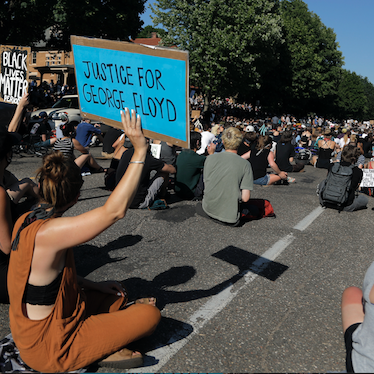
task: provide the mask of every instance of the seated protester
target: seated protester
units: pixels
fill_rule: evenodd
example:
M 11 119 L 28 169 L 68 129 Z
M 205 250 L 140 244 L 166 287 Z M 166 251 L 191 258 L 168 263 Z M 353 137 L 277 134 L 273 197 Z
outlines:
M 293 145 L 291 143 L 293 136 L 291 131 L 284 131 L 279 142 L 277 143 L 276 150 L 276 163 L 278 167 L 281 171 L 290 172 L 299 172 L 304 169 L 304 164 L 296 164 L 292 165 L 291 162 L 293 162 L 295 154 L 295 150 Z
M 150 152 L 150 147 L 148 147 L 148 151 L 146 157 L 140 180 L 140 183 L 135 196 L 130 206 L 131 209 L 145 209 L 151 206 L 155 200 L 157 195 L 166 179 L 168 179 L 169 173 L 175 173 L 176 171 L 174 166 L 166 164 L 162 161 L 152 156 Z M 135 148 L 130 148 L 124 152 L 119 163 L 116 174 L 117 185 L 125 173 L 129 165 Z M 150 180 L 150 175 L 152 170 L 156 170 L 156 175 Z M 136 163 L 136 161 L 132 161 L 132 163 Z
M 48 138 L 51 131 L 51 128 L 48 122 L 48 117 L 47 112 L 43 111 L 39 113 L 40 120 L 34 124 L 30 131 L 31 136 L 32 135 L 38 135 L 40 136 L 40 140 L 43 142 L 47 141 Z
M 256 146 L 257 138 L 258 136 L 253 126 L 252 125 L 248 125 L 245 129 L 245 134 L 244 132 L 243 140 L 239 147 L 237 151 L 237 154 L 241 156 L 245 155 L 244 159 L 248 159 L 249 156 L 249 152 L 253 149 L 252 148 Z M 248 155 L 245 154 L 248 153 Z
M 251 165 L 253 173 L 254 184 L 261 185 L 269 185 L 273 184 L 282 180 L 288 180 L 287 172 L 281 171 L 277 165 L 274 160 L 274 155 L 271 150 L 272 144 L 272 140 L 269 135 L 260 135 L 257 140 L 254 147 L 250 152 L 248 160 Z M 276 174 L 271 174 L 267 173 L 268 164 L 274 170 Z M 246 158 L 248 154 L 247 152 L 246 154 L 241 156 L 242 158 Z M 295 181 L 290 178 L 290 182 Z
M 203 193 L 203 183 L 202 172 L 206 158 L 206 156 L 197 154 L 196 151 L 200 148 L 201 134 L 196 132 L 190 132 L 190 149 L 182 149 L 181 153 L 178 155 L 176 163 L 175 191 L 178 196 L 185 199 L 201 198 Z M 208 147 L 209 156 L 215 153 L 215 144 L 211 143 Z
M 374 157 L 372 157 L 369 162 L 364 165 L 364 168 L 367 169 L 374 169 Z
M 311 147 L 312 143 L 312 129 L 309 127 L 305 128 L 305 124 L 304 127 L 304 131 L 301 133 L 299 142 L 299 146 L 304 148 L 308 148 Z
M 326 129 L 324 133 L 324 138 L 319 140 L 318 141 L 318 156 L 313 156 L 313 160 L 312 163 L 318 168 L 329 169 L 332 160 L 333 154 L 337 146 L 334 140 L 332 140 L 332 134 L 330 129 Z
M 105 135 L 103 142 L 102 151 L 102 156 L 109 159 L 112 159 L 114 155 L 115 149 L 113 145 L 123 133 L 121 130 L 113 127 L 111 127 L 107 132 Z
M 374 358 L 373 354 L 374 338 L 374 325 L 373 321 L 374 315 L 374 263 L 372 263 L 368 269 L 364 278 L 362 291 L 359 287 L 349 287 L 343 292 L 341 306 L 342 321 L 346 351 L 346 369 L 348 373 L 355 372 L 370 373 L 374 372 Z
M 372 151 L 374 142 L 373 141 L 373 134 L 371 133 L 369 133 L 366 137 L 362 138 L 362 144 L 363 154 L 365 158 L 372 158 L 373 156 L 373 155 Z
M 132 143 L 122 130 L 120 135 L 117 139 L 112 145 L 114 151 L 112 155 L 111 163 L 105 174 L 104 179 L 105 186 L 107 190 L 113 191 L 116 185 L 116 172 L 121 158 L 123 153 L 128 149 L 133 147 Z
M 72 158 L 76 164 L 81 170 L 84 165 L 89 166 L 91 171 L 95 173 L 102 173 L 106 171 L 105 169 L 100 166 L 90 152 L 84 147 L 74 138 L 71 137 L 74 133 L 74 126 L 68 123 L 61 126 L 61 129 L 63 136 L 61 139 L 56 139 L 53 149 L 55 152 L 60 151 L 65 157 Z M 74 149 L 82 153 L 79 157 L 75 158 Z
M 214 126 L 213 126 L 211 131 L 214 136 L 215 134 L 216 140 L 217 141 L 212 141 L 216 144 L 215 148 L 215 152 L 220 152 L 224 149 L 222 141 L 222 134 L 224 130 L 224 122 L 222 122 L 218 124 Z
M 76 128 L 76 133 L 75 138 L 83 147 L 88 148 L 91 142 L 92 136 L 96 135 L 100 142 L 103 142 L 103 139 L 101 135 L 101 130 L 99 129 L 100 125 L 96 124 L 95 126 L 91 124 L 89 119 L 84 119 Z
M 160 156 L 160 160 L 162 160 L 165 164 L 172 165 L 174 168 L 176 165 L 176 160 L 177 156 L 176 152 L 176 148 L 173 144 L 163 141 L 157 140 L 153 140 L 153 144 L 159 144 L 161 145 Z M 167 175 L 160 191 L 159 192 L 159 198 L 164 199 L 165 199 L 168 193 L 168 188 L 170 179 Z
M 163 141 L 153 139 L 153 144 L 160 144 L 161 146 L 160 159 L 166 163 L 167 164 L 175 166 L 176 164 L 176 159 L 177 157 L 176 152 L 176 148 L 173 144 Z
M 365 158 L 362 152 L 361 148 L 357 147 L 359 155 L 356 163 L 355 164 L 358 168 L 363 169 L 365 165 Z M 341 160 L 342 151 L 337 154 L 336 161 L 338 162 L 342 161 Z M 356 147 L 356 143 L 352 141 L 349 144 Z
M 143 365 L 143 357 L 139 352 L 128 349 L 129 344 L 151 334 L 155 329 L 160 320 L 160 313 L 155 306 L 155 298 L 144 298 L 133 305 L 127 305 L 127 293 L 120 282 L 110 281 L 96 283 L 77 276 L 74 260 L 73 248 L 93 239 L 119 220 L 124 217 L 137 187 L 148 147 L 141 131 L 140 116 L 135 120 L 135 111 L 130 115 L 127 107 L 121 117 L 124 129 L 129 135 L 135 147 L 134 158 L 137 162 L 129 167 L 126 174 L 104 205 L 77 216 L 62 217 L 66 211 L 77 203 L 83 181 L 79 169 L 71 159 L 57 152 L 47 155 L 38 173 L 40 188 L 40 204 L 31 212 L 25 214 L 17 221 L 13 233 L 13 244 L 8 273 L 8 288 L 10 301 L 9 316 L 12 335 L 23 361 L 30 367 L 39 372 L 60 373 L 78 370 L 94 363 L 100 366 L 121 369 L 133 368 Z
M 357 188 L 358 190 L 360 184 L 363 177 L 363 171 L 355 165 L 360 155 L 360 151 L 355 145 L 349 144 L 342 149 L 341 156 L 341 160 L 340 165 L 345 166 L 353 166 L 352 171 L 351 180 L 349 184 L 348 195 L 347 199 L 339 208 L 340 210 L 351 212 L 366 208 L 367 207 L 368 199 L 365 195 L 361 194 L 356 194 Z M 319 193 L 321 204 L 326 195 L 320 192 L 324 190 L 326 183 L 327 178 L 320 183 L 319 189 Z M 332 173 L 331 169 L 336 167 L 339 163 L 333 163 L 330 168 L 329 173 Z M 333 204 L 325 205 L 326 206 L 332 208 L 335 206 Z
M 48 121 L 48 117 L 47 113 L 44 111 L 39 113 L 40 120 L 34 124 L 30 131 L 30 137 L 34 138 L 36 141 L 34 145 L 37 147 L 49 147 L 53 145 L 55 141 L 55 138 L 51 138 L 51 128 Z
M 225 129 L 222 138 L 225 149 L 225 152 L 216 153 L 206 158 L 203 172 L 204 176 L 204 194 L 202 204 L 197 204 L 196 211 L 199 215 L 216 220 L 218 222 L 232 226 L 238 226 L 242 217 L 242 213 L 249 214 L 254 208 L 248 204 L 250 197 L 250 192 L 253 188 L 253 178 L 251 166 L 248 162 L 237 155 L 237 151 L 242 141 L 242 136 L 240 130 L 232 127 Z
M 209 131 L 210 129 L 210 127 L 208 123 L 206 122 L 204 122 L 203 127 L 204 131 L 201 132 L 201 146 L 199 150 L 197 152 L 198 155 L 206 154 L 208 145 L 213 142 L 217 138 Z

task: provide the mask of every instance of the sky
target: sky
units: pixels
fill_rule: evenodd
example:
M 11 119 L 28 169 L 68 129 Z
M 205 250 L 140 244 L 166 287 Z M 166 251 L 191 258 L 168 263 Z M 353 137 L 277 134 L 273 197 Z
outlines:
M 308 6 L 309 10 L 318 15 L 325 26 L 333 29 L 336 35 L 336 40 L 339 44 L 339 49 L 342 53 L 344 58 L 344 68 L 361 76 L 368 78 L 370 82 L 374 84 L 374 29 L 373 25 L 374 9 L 374 0 L 303 0 Z M 146 12 L 140 17 L 144 22 L 144 26 L 153 25 L 150 16 L 153 13 L 148 9 L 148 5 L 153 0 L 148 0 L 146 4 Z

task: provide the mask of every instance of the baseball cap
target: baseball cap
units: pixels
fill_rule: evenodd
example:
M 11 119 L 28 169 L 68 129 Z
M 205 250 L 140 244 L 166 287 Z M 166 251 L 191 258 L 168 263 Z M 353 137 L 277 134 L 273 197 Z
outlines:
M 248 125 L 245 129 L 246 132 L 255 132 L 255 130 L 253 126 L 252 125 Z

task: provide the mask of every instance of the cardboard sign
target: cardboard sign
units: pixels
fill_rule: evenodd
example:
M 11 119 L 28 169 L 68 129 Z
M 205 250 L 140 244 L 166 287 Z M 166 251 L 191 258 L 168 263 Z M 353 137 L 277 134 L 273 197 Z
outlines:
M 189 114 L 188 53 L 176 49 L 148 47 L 132 43 L 87 38 L 72 36 L 71 40 L 74 57 L 77 87 L 82 115 L 92 119 L 96 119 L 114 127 L 121 128 L 120 110 L 133 109 L 141 116 L 142 126 L 145 134 L 148 138 L 163 140 L 179 146 L 189 148 Z
M 374 169 L 362 169 L 363 173 L 363 178 L 361 182 L 360 187 L 374 187 Z
M 0 45 L 0 101 L 9 102 L 7 103 L 17 104 L 24 94 L 27 93 L 28 85 L 28 63 L 31 50 L 29 47 L 12 46 Z
M 191 113 L 191 118 L 200 118 L 201 112 L 200 110 L 192 110 Z

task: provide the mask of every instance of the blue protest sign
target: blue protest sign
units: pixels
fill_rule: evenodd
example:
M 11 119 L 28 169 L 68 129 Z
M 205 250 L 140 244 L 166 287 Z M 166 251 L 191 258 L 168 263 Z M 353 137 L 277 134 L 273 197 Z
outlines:
M 186 52 L 173 49 L 150 48 L 132 43 L 110 41 L 77 37 L 72 37 L 76 79 L 81 111 L 87 117 L 101 120 L 105 123 L 120 128 L 120 111 L 127 107 L 135 110 L 141 116 L 143 129 L 146 135 L 152 138 L 168 141 L 174 144 L 182 146 L 188 146 L 189 123 L 188 102 L 188 56 Z

